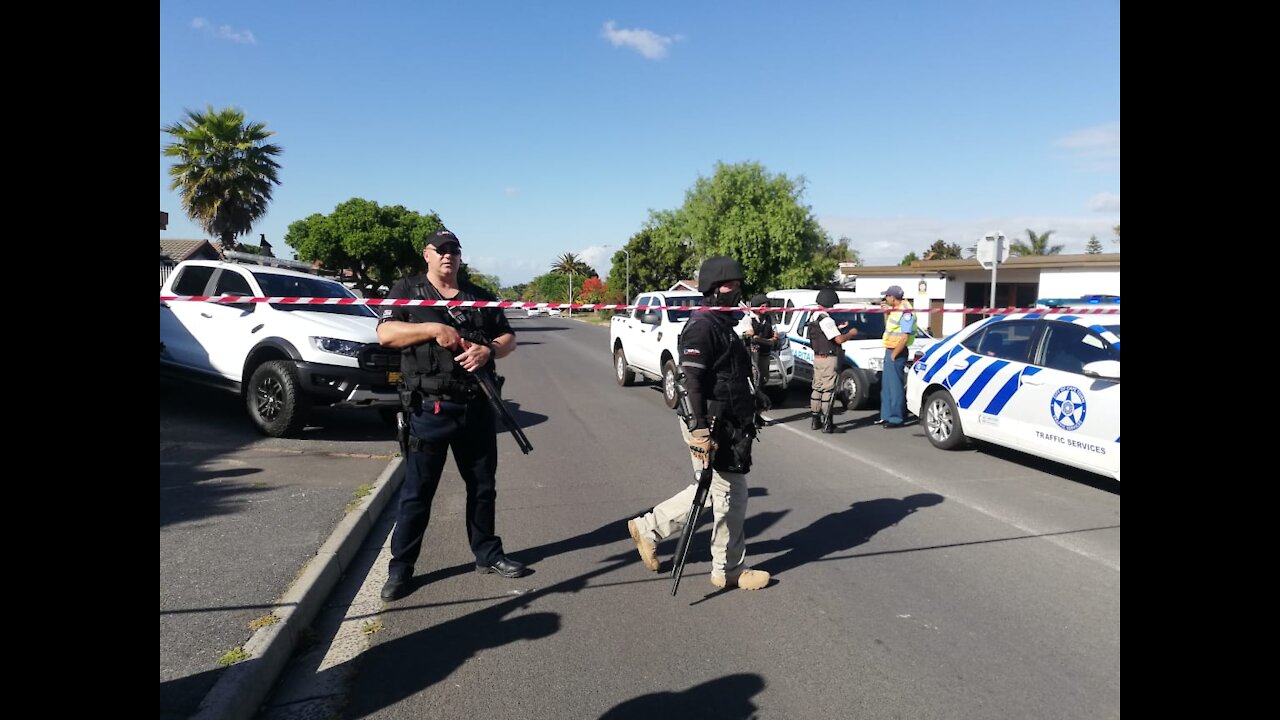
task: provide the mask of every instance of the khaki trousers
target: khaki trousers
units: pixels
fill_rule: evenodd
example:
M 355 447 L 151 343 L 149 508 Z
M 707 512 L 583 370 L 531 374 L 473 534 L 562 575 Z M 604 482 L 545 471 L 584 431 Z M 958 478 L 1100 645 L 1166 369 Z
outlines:
M 834 355 L 823 357 L 815 357 L 813 363 L 813 375 L 811 395 L 811 411 L 815 413 L 831 414 L 837 377 L 837 371 L 839 358 Z
M 711 543 L 712 575 L 722 577 L 737 570 L 743 565 L 745 557 L 745 540 L 743 532 L 748 496 L 746 474 L 714 471 L 707 503 L 713 511 L 713 522 Z M 636 520 L 639 531 L 656 542 L 681 533 L 696 492 L 696 481 L 674 496 L 662 502 Z M 686 444 L 692 436 L 683 421 L 677 418 Z M 691 457 L 695 479 L 702 469 L 701 463 Z

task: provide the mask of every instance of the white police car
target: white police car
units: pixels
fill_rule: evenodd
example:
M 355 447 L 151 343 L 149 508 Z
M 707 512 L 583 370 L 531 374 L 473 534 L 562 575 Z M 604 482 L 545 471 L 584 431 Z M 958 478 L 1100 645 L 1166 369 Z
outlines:
M 1065 308 L 992 317 L 967 327 L 932 347 L 909 371 L 905 398 L 909 410 L 917 415 L 931 444 L 942 449 L 956 449 L 974 437 L 1120 480 L 1120 315 L 1076 314 Z

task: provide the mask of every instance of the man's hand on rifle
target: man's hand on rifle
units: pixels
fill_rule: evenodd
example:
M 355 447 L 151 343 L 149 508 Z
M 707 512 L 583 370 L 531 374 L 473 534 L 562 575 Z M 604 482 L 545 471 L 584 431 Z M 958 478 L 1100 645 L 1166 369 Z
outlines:
M 708 467 L 710 464 L 712 451 L 715 449 L 716 445 L 712 440 L 710 436 L 710 430 L 706 428 L 700 428 L 691 431 L 691 438 L 687 443 L 694 458 L 700 461 L 703 467 Z
M 487 364 L 493 353 L 492 349 L 487 345 L 472 342 L 465 339 L 460 339 L 463 350 L 454 359 L 469 372 L 476 372 Z

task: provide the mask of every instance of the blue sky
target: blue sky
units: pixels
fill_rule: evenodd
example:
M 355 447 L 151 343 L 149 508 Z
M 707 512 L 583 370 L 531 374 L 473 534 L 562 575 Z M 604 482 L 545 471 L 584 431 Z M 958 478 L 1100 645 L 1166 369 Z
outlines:
M 711 176 L 716 162 L 760 162 L 769 172 L 805 179 L 804 201 L 834 239 L 848 235 L 867 265 L 895 264 L 939 238 L 967 246 L 989 230 L 1025 238 L 1025 228 L 1057 231 L 1051 240 L 1079 253 L 1093 233 L 1108 252 L 1119 251 L 1110 228 L 1119 222 L 1119 0 L 756 2 L 263 2 L 162 0 L 160 7 L 160 127 L 179 121 L 185 109 L 235 106 L 276 133 L 282 171 L 269 211 L 245 241 L 264 233 L 280 255 L 292 255 L 283 242 L 289 224 L 356 196 L 425 213 L 435 210 L 463 242 L 465 261 L 509 286 L 545 272 L 558 254 L 575 252 L 606 274 L 609 255 L 642 227 L 650 209 L 675 209 L 699 176 Z M 162 238 L 204 238 L 168 187 L 170 159 L 160 156 L 160 208 L 171 216 Z

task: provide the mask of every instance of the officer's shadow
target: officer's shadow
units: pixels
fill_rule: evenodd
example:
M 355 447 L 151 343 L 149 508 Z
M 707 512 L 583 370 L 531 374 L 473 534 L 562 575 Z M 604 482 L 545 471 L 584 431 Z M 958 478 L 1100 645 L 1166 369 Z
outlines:
M 665 691 L 643 695 L 614 706 L 598 720 L 652 720 L 656 717 L 666 720 L 748 720 L 756 717 L 757 707 L 751 699 L 765 688 L 765 681 L 760 675 L 752 673 L 738 673 L 711 680 L 679 692 Z
M 931 493 L 909 495 L 901 499 L 886 498 L 854 503 L 849 509 L 827 515 L 808 526 L 775 540 L 749 543 L 748 555 L 783 553 L 762 562 L 754 563 L 755 567 L 775 575 L 865 543 L 880 531 L 895 525 L 921 508 L 937 505 L 945 501 L 942 496 Z
M 522 430 L 546 421 L 548 416 L 522 409 L 519 403 L 508 399 L 504 399 L 505 406 Z M 494 423 L 495 432 L 500 434 L 510 432 L 502 419 L 495 414 Z

